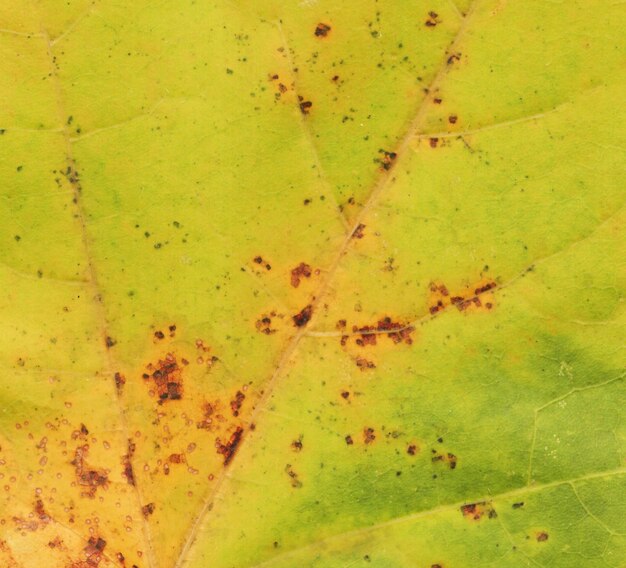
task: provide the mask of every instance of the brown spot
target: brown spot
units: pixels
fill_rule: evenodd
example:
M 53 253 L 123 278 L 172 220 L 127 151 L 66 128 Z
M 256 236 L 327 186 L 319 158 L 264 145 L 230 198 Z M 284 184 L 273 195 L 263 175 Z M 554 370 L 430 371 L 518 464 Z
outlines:
M 142 378 L 147 379 L 152 378 L 156 387 L 160 405 L 169 400 L 180 400 L 183 396 L 182 371 L 175 358 L 172 354 L 168 354 L 164 360 L 159 360 L 155 370 L 152 364 L 148 366 L 147 370 L 153 372 L 150 374 L 144 373 Z
M 352 238 L 361 239 L 363 238 L 364 234 L 364 230 L 366 226 L 365 224 L 360 223 L 355 229 L 352 235 Z
M 442 98 L 439 97 L 435 97 L 433 100 L 434 103 L 437 104 L 441 104 L 442 102 Z
M 345 346 L 346 345 L 349 338 L 349 336 L 347 335 L 342 335 L 340 341 L 341 346 Z
M 310 110 L 313 105 L 314 104 L 310 101 L 304 100 L 303 97 L 299 96 L 299 107 L 302 113 L 306 115 L 309 114 Z
M 155 509 L 155 505 L 154 503 L 150 503 L 148 504 L 143 506 L 142 509 L 142 513 L 145 518 L 147 518 L 151 515 L 152 515 Z
M 318 23 L 315 29 L 314 34 L 316 37 L 327 37 L 328 33 L 331 31 L 331 27 L 327 24 L 323 23 Z
M 451 305 L 455 306 L 460 311 L 464 311 L 471 307 L 480 308 L 484 305 L 479 297 L 493 290 L 497 285 L 495 281 L 488 281 L 482 284 L 468 287 L 465 291 L 450 296 L 448 291 L 443 284 L 439 285 L 431 283 L 430 288 L 432 295 L 431 297 L 429 311 L 433 315 Z M 493 306 L 493 302 L 485 302 L 486 309 L 491 309 Z
M 357 368 L 358 366 L 361 371 L 365 371 L 369 369 L 372 369 L 377 368 L 376 367 L 375 363 L 366 359 L 362 357 L 358 357 L 356 358 L 356 362 Z
M 303 262 L 301 262 L 297 267 L 291 270 L 291 287 L 297 288 L 300 284 L 301 278 L 310 278 L 312 273 L 311 266 Z
M 353 442 L 354 444 L 352 437 L 350 435 L 346 435 L 348 436 L 345 436 L 345 441 L 347 445 L 353 445 Z
M 543 532 L 539 532 L 536 534 L 536 538 L 537 542 L 543 542 L 547 541 L 549 537 L 548 533 L 541 531 Z
M 391 317 L 385 316 L 374 325 L 366 325 L 361 327 L 354 325 L 352 328 L 353 333 L 361 333 L 360 338 L 356 339 L 356 344 L 360 346 L 371 345 L 377 345 L 376 335 L 384 335 L 392 340 L 396 344 L 403 342 L 409 345 L 413 342 L 410 334 L 414 331 L 413 327 L 405 323 L 393 321 Z
M 350 394 L 348 391 L 342 391 L 341 394 L 342 398 L 346 399 L 347 400 L 349 398 Z
M 432 462 L 435 463 L 439 462 L 444 463 L 448 465 L 451 470 L 456 469 L 457 465 L 457 458 L 454 454 L 450 453 L 444 453 L 438 454 L 432 457 Z
M 51 519 L 45 510 L 43 502 L 41 499 L 37 499 L 35 503 L 34 511 L 37 516 L 42 523 L 47 524 Z
M 108 336 L 105 339 L 105 344 L 107 348 L 108 349 L 109 349 L 118 343 L 112 338 L 113 337 Z
M 136 484 L 134 473 L 132 465 L 132 458 L 134 454 L 136 447 L 135 443 L 130 439 L 128 439 L 127 446 L 127 453 L 122 457 L 123 473 L 127 480 L 127 483 L 133 486 Z
M 429 144 L 431 148 L 436 148 L 438 144 L 438 141 L 439 139 L 435 137 L 431 137 L 429 140 Z
M 409 445 L 407 449 L 407 454 L 411 455 L 412 456 L 416 455 L 416 454 L 418 450 L 416 445 Z
M 159 330 L 154 332 L 154 336 L 157 340 L 161 340 L 164 339 L 165 335 L 162 331 Z
M 168 457 L 168 461 L 173 464 L 178 464 L 186 462 L 184 454 L 180 454 L 174 453 Z
M 297 314 L 291 317 L 296 327 L 302 327 L 306 325 L 310 321 L 313 312 L 313 308 L 311 304 L 310 304 L 305 307 Z
M 245 399 L 245 394 L 238 390 L 234 399 L 230 403 L 231 411 L 234 417 L 239 416 L 239 412 L 243 403 Z
M 276 312 L 272 312 L 269 314 L 264 314 L 261 318 L 256 321 L 255 326 L 257 330 L 261 333 L 268 335 L 274 334 L 278 330 L 271 328 L 272 321 L 272 317 L 276 316 Z
M 303 449 L 302 438 L 300 437 L 299 439 L 292 441 L 291 446 L 292 450 L 296 451 L 294 452 L 299 452 Z
M 453 54 L 452 54 L 448 57 L 447 62 L 448 65 L 450 65 L 454 63 L 455 61 L 459 61 L 462 54 L 458 52 Z
M 207 402 L 202 405 L 203 415 L 203 420 L 197 422 L 195 426 L 199 429 L 203 429 L 210 430 L 214 428 L 213 423 L 215 410 L 215 406 Z
M 126 382 L 126 377 L 119 372 L 116 372 L 114 376 L 116 389 L 118 394 L 122 394 L 121 393 Z
M 302 482 L 298 479 L 298 475 L 292 468 L 291 464 L 287 464 L 285 468 L 285 471 L 289 477 L 290 478 L 292 487 L 297 488 L 303 487 L 302 486 Z
M 381 167 L 381 170 L 385 171 L 390 170 L 393 164 L 397 157 L 397 153 L 392 151 L 387 151 L 383 149 L 379 149 L 379 154 L 381 154 L 381 158 L 374 160 L 379 163 Z
M 220 437 L 216 439 L 216 443 L 217 453 L 224 456 L 224 460 L 223 464 L 224 466 L 228 465 L 234 456 L 243 436 L 244 429 L 238 426 L 231 436 L 228 442 L 224 444 L 220 441 Z
M 429 11 L 428 15 L 428 19 L 425 22 L 425 26 L 430 27 L 435 27 L 441 21 L 438 19 L 438 15 L 437 13 L 433 11 Z
M 368 427 L 363 430 L 363 436 L 365 444 L 369 444 L 373 443 L 376 437 L 374 428 Z
M 338 320 L 336 324 L 336 329 L 341 330 L 346 328 L 347 322 L 345 319 L 340 319 L 342 320 Z
M 87 546 L 83 550 L 87 558 L 87 566 L 98 566 L 98 565 L 102 559 L 102 553 L 105 548 L 107 543 L 104 539 L 97 537 L 93 536 L 89 538 Z
M 449 123 L 452 124 L 456 124 L 456 123 L 458 119 L 457 115 L 450 115 L 448 118 Z
M 94 498 L 98 487 L 102 487 L 106 489 L 108 485 L 108 476 L 106 471 L 101 469 L 94 469 L 86 465 L 85 458 L 88 453 L 89 449 L 88 445 L 76 447 L 74 458 L 71 463 L 75 468 L 76 479 L 79 485 L 88 488 L 81 492 L 81 496 Z
M 518 509 L 524 506 L 524 502 L 515 502 L 517 503 L 513 503 L 512 506 L 513 509 Z
M 478 502 L 461 506 L 460 510 L 466 519 L 478 521 L 486 514 L 490 518 L 496 518 L 497 514 L 495 510 L 491 505 L 484 502 Z

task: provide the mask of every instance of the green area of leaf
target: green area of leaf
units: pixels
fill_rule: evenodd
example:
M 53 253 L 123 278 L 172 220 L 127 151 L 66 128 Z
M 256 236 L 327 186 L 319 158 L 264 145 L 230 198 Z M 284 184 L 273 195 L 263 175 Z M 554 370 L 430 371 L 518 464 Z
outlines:
M 624 193 L 624 3 L 604 0 L 420 0 L 415 2 L 299 0 L 229 1 L 0 0 L 0 214 L 0 566 L 60 568 L 120 567 L 163 568 L 480 567 L 623 568 L 626 554 L 626 490 Z

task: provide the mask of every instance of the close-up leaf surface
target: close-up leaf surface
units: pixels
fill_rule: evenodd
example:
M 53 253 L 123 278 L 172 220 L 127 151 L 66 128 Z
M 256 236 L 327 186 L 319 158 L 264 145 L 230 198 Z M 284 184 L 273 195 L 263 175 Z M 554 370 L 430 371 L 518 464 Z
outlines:
M 0 0 L 0 213 L 0 568 L 289 568 L 293 567 L 464 568 L 626 568 L 625 174 L 626 3 L 616 0 L 342 0 L 132 0 Z

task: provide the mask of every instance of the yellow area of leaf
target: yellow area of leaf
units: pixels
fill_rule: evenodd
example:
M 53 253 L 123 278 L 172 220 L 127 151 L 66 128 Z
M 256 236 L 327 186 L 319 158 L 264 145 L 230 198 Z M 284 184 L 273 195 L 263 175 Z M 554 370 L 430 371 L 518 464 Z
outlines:
M 626 549 L 624 517 L 624 290 L 624 63 L 623 4 L 594 0 L 561 2 L 497 0 L 379 2 L 108 2 L 96 0 L 0 2 L 0 97 L 0 206 L 4 222 L 0 228 L 0 565 L 15 568 L 375 566 L 621 567 Z

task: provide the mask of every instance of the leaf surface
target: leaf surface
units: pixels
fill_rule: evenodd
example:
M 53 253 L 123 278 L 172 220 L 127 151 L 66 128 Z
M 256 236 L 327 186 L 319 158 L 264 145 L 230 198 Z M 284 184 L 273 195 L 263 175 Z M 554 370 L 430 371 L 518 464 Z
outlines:
M 0 0 L 1 187 L 0 307 L 0 565 L 10 567 L 338 567 L 623 567 L 626 553 L 625 488 L 624 225 L 624 3 L 599 0 L 561 2 L 500 0 L 392 2 L 273 1 L 145 2 L 30 0 L 19 4 Z

